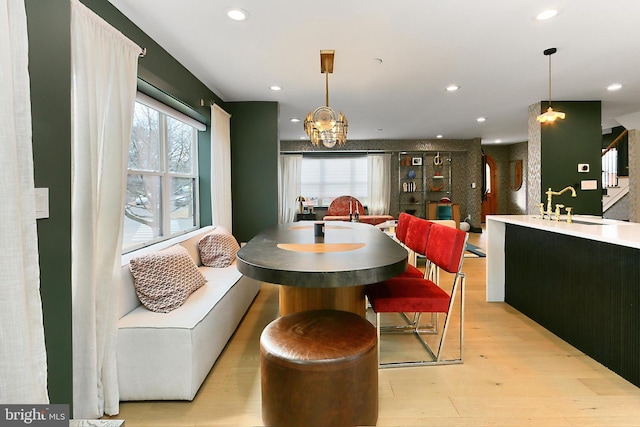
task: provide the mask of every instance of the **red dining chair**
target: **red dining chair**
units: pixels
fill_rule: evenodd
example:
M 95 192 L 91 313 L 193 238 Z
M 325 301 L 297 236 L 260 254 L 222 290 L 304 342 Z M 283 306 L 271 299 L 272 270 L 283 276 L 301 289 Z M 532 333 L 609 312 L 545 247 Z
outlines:
M 395 235 L 396 239 L 402 244 L 405 245 L 406 238 L 408 231 L 409 225 L 411 221 L 415 217 L 407 213 L 403 212 L 399 214 L 398 219 L 396 226 Z
M 452 274 L 452 282 L 446 290 L 433 280 L 433 276 L 424 278 L 399 277 L 366 286 L 365 292 L 372 309 L 376 315 L 376 326 L 379 342 L 378 350 L 380 356 L 380 348 L 384 343 L 380 341 L 381 328 L 381 313 L 417 313 L 418 320 L 411 331 L 418 339 L 429 355 L 429 359 L 421 358 L 415 361 L 383 363 L 379 362 L 381 368 L 388 367 L 441 364 L 462 363 L 463 347 L 464 296 L 465 278 L 462 268 L 467 235 L 464 231 L 439 224 L 431 224 L 426 248 L 427 268 L 434 266 Z M 437 331 L 434 340 L 438 341 L 436 351 L 432 350 L 424 335 L 435 331 L 421 329 L 419 320 L 422 313 L 438 313 L 444 316 L 442 331 Z M 455 316 L 459 321 L 459 356 L 451 359 L 446 359 L 443 352 L 444 344 L 451 321 Z M 458 293 L 460 300 L 458 304 L 454 304 Z M 458 306 L 460 311 L 454 310 L 454 306 Z
M 424 256 L 431 222 L 405 213 L 401 213 L 398 220 L 398 226 L 396 232 L 396 236 L 401 243 L 406 247 L 409 253 L 407 269 L 398 276 L 402 277 L 424 277 L 424 273 L 417 266 L 417 261 L 419 256 Z M 400 229 L 400 235 L 398 235 L 398 229 Z

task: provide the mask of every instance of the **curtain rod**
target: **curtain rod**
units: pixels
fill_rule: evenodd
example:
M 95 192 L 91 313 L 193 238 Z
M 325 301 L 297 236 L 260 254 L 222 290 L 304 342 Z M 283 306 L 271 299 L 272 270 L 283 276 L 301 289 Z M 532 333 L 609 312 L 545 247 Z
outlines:
M 295 150 L 292 151 L 288 150 L 281 150 L 279 154 L 323 154 L 334 153 L 342 155 L 343 154 L 393 154 L 399 151 L 385 150 L 332 150 L 309 150 L 305 151 Z
M 147 53 L 147 49 L 146 48 L 142 48 L 142 49 L 139 55 L 140 58 L 144 58 L 145 57 Z

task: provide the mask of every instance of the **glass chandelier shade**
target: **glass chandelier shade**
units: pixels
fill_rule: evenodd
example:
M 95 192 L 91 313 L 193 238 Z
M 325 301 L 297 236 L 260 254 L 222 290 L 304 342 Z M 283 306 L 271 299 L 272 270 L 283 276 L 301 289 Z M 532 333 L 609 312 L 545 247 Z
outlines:
M 536 120 L 542 123 L 549 122 L 553 122 L 558 119 L 564 119 L 565 117 L 565 113 L 557 111 L 554 111 L 553 108 L 549 107 L 546 112 L 538 116 L 537 116 Z
M 318 107 L 312 112 L 308 113 L 304 122 L 304 129 L 314 146 L 318 146 L 321 144 L 328 148 L 333 148 L 337 143 L 340 147 L 345 144 L 348 130 L 348 120 L 341 111 L 337 116 L 335 111 L 329 107 L 328 84 L 328 74 L 333 72 L 333 64 L 334 50 L 327 51 L 321 50 L 321 72 L 325 74 L 326 84 L 326 105 Z

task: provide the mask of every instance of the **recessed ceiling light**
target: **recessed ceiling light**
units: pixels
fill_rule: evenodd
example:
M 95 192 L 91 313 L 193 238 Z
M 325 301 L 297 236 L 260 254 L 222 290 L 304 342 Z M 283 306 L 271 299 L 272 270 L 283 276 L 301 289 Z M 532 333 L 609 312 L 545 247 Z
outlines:
M 381 132 L 384 130 L 382 128 L 378 128 L 377 127 L 376 132 Z
M 453 92 L 453 91 L 457 91 L 460 87 L 457 85 L 453 84 L 446 87 L 446 91 Z
M 559 10 L 551 9 L 550 10 L 546 10 L 538 14 L 536 17 L 537 20 L 547 20 L 557 16 Z
M 294 118 L 290 118 L 290 121 L 294 123 L 300 122 L 300 119 L 298 118 L 292 117 Z
M 236 21 L 242 21 L 248 19 L 249 15 L 250 14 L 246 11 L 242 9 L 238 8 L 230 8 L 232 9 L 227 9 L 226 13 L 229 18 Z
M 618 83 L 616 83 L 608 86 L 607 89 L 609 91 L 616 91 L 622 88 L 622 85 Z
M 502 142 L 502 140 L 501 139 L 497 139 L 496 138 L 495 143 L 499 143 L 498 144 Z
M 380 58 L 373 58 L 372 61 L 373 59 L 374 63 L 378 64 L 382 64 L 383 60 Z
M 476 120 L 476 121 L 482 123 L 480 122 L 485 122 L 486 120 L 486 118 L 484 117 L 478 117 Z
M 443 135 L 437 135 L 436 138 L 438 139 L 442 139 L 443 137 Z
M 273 91 L 280 91 L 282 88 L 280 86 L 274 85 L 269 88 Z

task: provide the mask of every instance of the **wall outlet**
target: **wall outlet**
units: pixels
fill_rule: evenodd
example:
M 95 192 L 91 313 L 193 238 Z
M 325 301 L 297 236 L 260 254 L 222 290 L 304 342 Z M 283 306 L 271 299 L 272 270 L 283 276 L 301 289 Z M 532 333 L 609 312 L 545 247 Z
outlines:
M 586 173 L 589 172 L 589 164 L 578 164 L 577 171 L 582 173 Z

